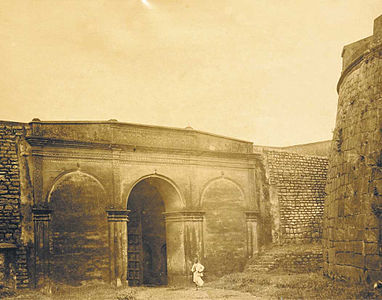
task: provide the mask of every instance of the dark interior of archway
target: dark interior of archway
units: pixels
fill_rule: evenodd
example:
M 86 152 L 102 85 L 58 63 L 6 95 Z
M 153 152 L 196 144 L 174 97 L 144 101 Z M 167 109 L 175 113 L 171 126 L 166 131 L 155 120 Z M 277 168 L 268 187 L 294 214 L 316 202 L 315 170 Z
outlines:
M 128 277 L 130 285 L 139 285 L 143 284 L 152 285 L 162 285 L 167 284 L 167 267 L 166 244 L 166 234 L 163 213 L 165 210 L 164 203 L 161 195 L 156 187 L 150 183 L 150 178 L 140 182 L 135 186 L 130 194 L 128 201 L 128 208 L 131 212 L 129 213 L 128 234 Z
M 51 195 L 51 208 L 53 209 L 52 224 L 52 252 L 53 256 L 50 260 L 52 271 L 52 278 L 54 281 L 72 285 L 79 285 L 82 281 L 91 280 L 108 280 L 108 255 L 107 224 L 105 212 L 105 196 L 102 189 L 96 181 L 90 177 L 79 173 L 71 175 L 62 181 L 54 190 Z

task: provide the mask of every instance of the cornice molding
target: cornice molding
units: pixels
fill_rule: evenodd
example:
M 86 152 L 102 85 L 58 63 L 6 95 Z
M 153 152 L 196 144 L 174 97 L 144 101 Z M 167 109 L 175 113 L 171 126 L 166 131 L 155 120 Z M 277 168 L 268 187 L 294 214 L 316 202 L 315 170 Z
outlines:
M 341 85 L 346 77 L 359 67 L 362 62 L 374 56 L 375 56 L 376 53 L 378 57 L 381 57 L 382 44 L 379 45 L 374 47 L 370 49 L 367 49 L 364 53 L 359 56 L 342 71 L 341 75 L 337 84 L 337 93 L 339 93 Z
M 32 211 L 33 217 L 33 221 L 38 222 L 50 221 L 51 219 L 51 215 L 53 211 L 53 210 L 45 208 L 33 208 Z
M 128 222 L 128 215 L 130 211 L 131 210 L 113 209 L 108 209 L 107 211 L 106 209 L 108 222 Z
M 245 211 L 246 219 L 247 222 L 255 222 L 259 219 L 260 215 L 260 212 L 258 211 Z
M 177 211 L 173 212 L 167 212 L 163 213 L 166 222 L 202 222 L 204 217 L 205 213 L 204 211 Z
M 133 163 L 140 164 L 144 163 L 190 165 L 199 165 L 204 166 L 209 165 L 217 167 L 232 167 L 248 169 L 255 168 L 257 160 L 251 156 L 247 155 L 243 157 L 233 155 L 217 156 L 212 156 L 190 155 L 190 153 L 183 155 L 181 153 L 167 152 L 126 152 L 118 150 L 105 151 L 97 149 L 92 149 L 86 152 L 78 151 L 74 152 L 66 151 L 67 152 L 50 151 L 46 149 L 37 148 L 32 150 L 32 156 L 36 157 L 40 157 L 45 160 L 62 161 L 73 159 L 76 160 L 83 160 L 96 162 L 113 161 L 119 161 L 120 164 L 129 164 Z

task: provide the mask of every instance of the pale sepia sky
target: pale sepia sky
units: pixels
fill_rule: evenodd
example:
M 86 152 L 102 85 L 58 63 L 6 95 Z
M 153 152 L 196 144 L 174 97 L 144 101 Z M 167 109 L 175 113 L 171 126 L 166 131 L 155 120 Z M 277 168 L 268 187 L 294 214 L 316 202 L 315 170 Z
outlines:
M 0 0 L 0 103 L 0 119 L 28 122 L 37 117 L 43 120 L 107 120 L 112 118 L 125 122 L 181 127 L 191 126 L 196 129 L 248 140 L 261 145 L 289 145 L 331 139 L 335 119 L 337 100 L 336 86 L 341 70 L 341 52 L 343 46 L 372 34 L 373 20 L 382 13 L 382 0 L 144 0 L 108 1 L 86 0 L 69 1 L 65 0 Z

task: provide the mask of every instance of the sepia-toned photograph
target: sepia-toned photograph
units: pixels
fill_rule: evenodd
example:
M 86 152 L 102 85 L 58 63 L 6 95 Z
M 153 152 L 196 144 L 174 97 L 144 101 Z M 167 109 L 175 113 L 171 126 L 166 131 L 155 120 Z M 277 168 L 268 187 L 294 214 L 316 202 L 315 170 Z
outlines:
M 0 298 L 28 300 L 71 299 L 113 300 L 276 299 L 382 299 L 382 0 L 0 0 Z

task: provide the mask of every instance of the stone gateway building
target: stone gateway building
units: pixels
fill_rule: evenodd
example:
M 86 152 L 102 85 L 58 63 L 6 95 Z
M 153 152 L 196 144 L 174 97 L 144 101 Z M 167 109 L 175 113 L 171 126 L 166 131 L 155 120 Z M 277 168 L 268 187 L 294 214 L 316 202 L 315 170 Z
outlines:
M 190 270 L 194 258 L 198 256 L 206 267 L 206 275 L 209 279 L 243 269 L 248 259 L 261 250 L 273 244 L 320 241 L 327 157 L 295 152 L 296 149 L 275 149 L 254 147 L 252 143 L 194 130 L 122 123 L 112 120 L 105 122 L 45 122 L 35 119 L 29 123 L 0 121 L 0 280 L 5 281 L 14 279 L 17 287 L 38 287 L 51 282 L 79 285 L 89 280 L 102 280 L 116 285 L 167 284 L 185 284 L 191 281 Z
M 253 153 L 251 143 L 190 130 L 125 124 L 114 122 L 41 122 L 36 120 L 28 124 L 7 124 L 2 137 L 7 139 L 4 145 L 17 144 L 17 150 L 6 151 L 7 155 L 17 154 L 10 163 L 10 169 L 3 177 L 14 175 L 9 191 L 20 189 L 21 214 L 22 218 L 21 227 L 9 225 L 10 229 L 14 227 L 13 241 L 16 246 L 20 237 L 32 259 L 29 270 L 37 285 L 48 280 L 76 284 L 86 280 L 97 279 L 123 284 L 128 280 L 131 285 L 146 284 L 182 283 L 187 281 L 194 256 L 203 258 L 207 267 L 217 275 L 227 272 L 237 271 L 244 266 L 245 259 L 257 251 L 257 220 L 261 188 L 256 167 L 260 162 L 259 155 Z M 10 213 L 16 213 L 15 208 L 10 206 Z
M 343 52 L 343 70 L 338 85 L 339 99 L 336 126 L 330 154 L 327 190 L 328 195 L 325 203 L 324 236 L 324 272 L 330 276 L 368 282 L 381 279 L 382 229 L 382 101 L 382 15 L 374 21 L 374 31 L 373 35 L 344 47 Z

